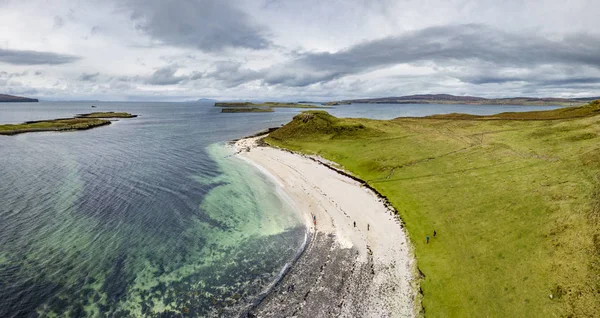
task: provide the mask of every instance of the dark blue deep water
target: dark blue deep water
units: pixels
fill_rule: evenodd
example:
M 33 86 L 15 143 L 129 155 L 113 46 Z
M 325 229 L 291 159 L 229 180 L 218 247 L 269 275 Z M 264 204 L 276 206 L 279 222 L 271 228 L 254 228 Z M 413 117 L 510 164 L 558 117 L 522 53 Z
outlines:
M 207 103 L 43 102 L 39 103 L 0 104 L 0 124 L 65 117 L 92 111 L 124 111 L 141 115 L 137 118 L 120 120 L 110 125 L 86 131 L 54 133 L 33 133 L 14 136 L 0 136 L 0 317 L 61 316 L 79 317 L 84 316 L 237 316 L 259 298 L 277 278 L 305 241 L 305 230 L 292 208 L 281 198 L 275 185 L 258 171 L 233 155 L 224 142 L 286 123 L 299 110 L 281 109 L 273 113 L 225 114 Z M 336 116 L 387 118 L 457 112 L 488 114 L 504 111 L 544 109 L 553 107 L 440 105 L 349 105 L 329 110 Z

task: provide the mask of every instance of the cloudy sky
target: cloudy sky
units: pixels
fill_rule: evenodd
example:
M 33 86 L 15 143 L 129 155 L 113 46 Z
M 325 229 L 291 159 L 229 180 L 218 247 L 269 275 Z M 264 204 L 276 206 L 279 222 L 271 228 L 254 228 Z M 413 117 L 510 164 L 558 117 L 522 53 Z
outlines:
M 445 0 L 441 1 L 409 0 L 107 0 L 99 1 L 77 0 L 0 0 L 0 93 L 30 96 L 53 100 L 82 99 L 118 100 L 191 100 L 201 98 L 294 100 L 298 99 L 331 100 L 348 98 L 394 96 L 421 93 L 444 93 L 490 97 L 523 96 L 583 97 L 600 95 L 600 30 L 598 24 L 599 0 Z

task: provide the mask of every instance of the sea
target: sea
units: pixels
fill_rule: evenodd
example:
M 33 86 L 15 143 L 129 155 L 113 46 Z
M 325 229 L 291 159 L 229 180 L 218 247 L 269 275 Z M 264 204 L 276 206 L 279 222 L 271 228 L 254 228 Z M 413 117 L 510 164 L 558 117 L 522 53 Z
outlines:
M 0 103 L 0 124 L 67 117 L 95 111 L 126 111 L 140 117 L 117 120 L 110 125 L 84 131 L 28 133 L 14 136 L 0 136 L 0 317 L 179 317 L 183 316 L 232 317 L 240 316 L 263 298 L 291 264 L 306 243 L 307 232 L 300 218 L 278 186 L 267 176 L 247 162 L 238 158 L 227 142 L 268 128 L 282 126 L 303 109 L 277 109 L 272 113 L 222 113 L 209 102 L 170 103 L 158 102 L 82 102 Z M 553 109 L 558 107 L 462 105 L 355 104 L 337 106 L 327 110 L 335 116 L 386 119 L 408 116 L 415 117 L 444 113 L 494 114 L 499 112 Z

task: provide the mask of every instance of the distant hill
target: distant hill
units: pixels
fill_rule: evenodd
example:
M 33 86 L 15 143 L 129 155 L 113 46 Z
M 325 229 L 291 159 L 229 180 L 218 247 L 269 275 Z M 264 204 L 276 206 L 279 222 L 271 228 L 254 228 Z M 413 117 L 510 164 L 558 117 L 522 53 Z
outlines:
M 37 99 L 28 98 L 24 97 L 8 95 L 4 94 L 0 94 L 0 102 L 39 102 L 39 100 Z
M 363 99 L 356 99 L 331 102 L 324 104 L 336 105 L 356 103 L 381 104 L 462 104 L 485 105 L 549 105 L 572 106 L 581 105 L 593 100 L 600 99 L 600 97 L 580 98 L 574 98 L 570 99 L 564 98 L 544 98 L 524 97 L 502 98 L 487 98 L 472 96 L 458 96 L 447 94 L 421 94 L 417 95 L 412 95 L 396 97 L 390 97 Z

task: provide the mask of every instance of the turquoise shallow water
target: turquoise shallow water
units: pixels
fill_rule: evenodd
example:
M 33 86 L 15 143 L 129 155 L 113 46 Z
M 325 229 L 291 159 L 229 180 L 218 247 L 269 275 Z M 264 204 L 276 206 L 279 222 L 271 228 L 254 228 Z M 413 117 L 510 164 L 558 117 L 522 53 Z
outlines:
M 298 110 L 287 109 L 267 114 L 221 114 L 213 105 L 197 103 L 93 103 L 99 106 L 91 110 L 89 101 L 64 103 L 0 104 L 0 124 L 63 117 L 90 111 L 128 111 L 142 116 L 88 131 L 26 134 L 0 138 L 0 317 L 37 316 L 236 316 L 257 300 L 295 255 L 304 241 L 305 230 L 295 212 L 277 193 L 275 184 L 247 163 L 234 156 L 223 142 L 288 122 Z M 513 108 L 454 105 L 352 105 L 329 110 L 335 115 L 386 118 L 448 112 L 492 113 Z
M 222 141 L 252 133 L 261 128 L 279 124 L 284 118 L 226 118 L 208 105 L 176 104 L 103 104 L 98 107 L 103 110 L 126 110 L 143 116 L 93 130 L 67 133 L 39 133 L 0 138 L 1 175 L 0 194 L 0 317 L 23 316 L 91 316 L 214 315 L 235 315 L 252 303 L 279 274 L 281 270 L 295 255 L 304 239 L 304 229 L 293 210 L 276 193 L 274 184 L 247 163 L 234 156 Z M 32 113 L 45 119 L 88 111 L 88 103 L 57 105 L 40 103 Z M 3 105 L 2 119 L 16 115 L 11 111 L 19 105 Z

